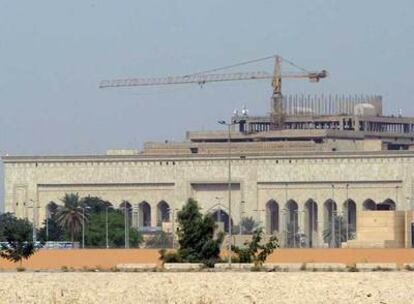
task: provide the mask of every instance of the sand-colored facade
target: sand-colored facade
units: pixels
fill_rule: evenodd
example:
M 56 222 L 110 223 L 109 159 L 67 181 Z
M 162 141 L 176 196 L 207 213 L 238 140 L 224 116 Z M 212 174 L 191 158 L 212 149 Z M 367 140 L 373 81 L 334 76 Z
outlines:
M 232 219 L 236 225 L 242 217 L 251 216 L 264 225 L 269 233 L 279 234 L 282 240 L 288 221 L 296 220 L 297 230 L 307 235 L 313 247 L 325 246 L 321 233 L 327 226 L 333 211 L 348 217 L 352 224 L 356 225 L 357 212 L 385 202 L 390 204 L 397 210 L 409 210 L 414 197 L 413 191 L 414 151 L 379 151 L 375 152 L 337 152 L 301 153 L 295 152 L 261 155 L 233 156 L 231 162 L 232 190 Z M 160 213 L 165 211 L 159 209 L 160 202 L 168 203 L 169 217 L 174 217 L 174 210 L 180 208 L 188 198 L 192 197 L 199 201 L 205 213 L 219 210 L 228 211 L 228 161 L 226 155 L 153 156 L 137 155 L 52 156 L 37 156 L 27 157 L 7 156 L 3 157 L 5 169 L 5 211 L 12 212 L 21 217 L 27 217 L 39 224 L 46 217 L 46 205 L 51 201 L 59 202 L 65 193 L 74 192 L 82 196 L 95 195 L 112 202 L 116 207 L 125 199 L 133 205 L 134 225 L 158 226 Z M 142 207 L 144 202 L 151 212 L 145 214 Z M 346 200 L 353 208 L 347 209 Z

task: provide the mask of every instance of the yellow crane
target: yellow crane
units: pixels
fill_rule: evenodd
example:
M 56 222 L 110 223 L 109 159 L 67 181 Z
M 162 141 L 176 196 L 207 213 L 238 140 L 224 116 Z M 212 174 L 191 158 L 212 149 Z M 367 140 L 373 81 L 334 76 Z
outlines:
M 99 83 L 99 88 L 132 87 L 137 86 L 157 86 L 179 84 L 188 84 L 195 83 L 201 85 L 212 82 L 250 80 L 271 79 L 272 89 L 273 87 L 271 113 L 271 129 L 278 129 L 283 128 L 284 120 L 285 116 L 283 106 L 282 83 L 282 79 L 307 79 L 312 82 L 319 82 L 320 79 L 327 77 L 327 70 L 315 71 L 309 71 L 278 55 L 273 55 L 236 64 L 198 73 L 179 76 L 156 77 L 144 78 L 130 78 L 124 79 L 104 80 Z M 218 71 L 269 59 L 274 59 L 274 66 L 273 73 L 263 72 L 265 71 L 225 73 L 215 73 Z M 300 70 L 299 72 L 282 72 L 282 61 Z

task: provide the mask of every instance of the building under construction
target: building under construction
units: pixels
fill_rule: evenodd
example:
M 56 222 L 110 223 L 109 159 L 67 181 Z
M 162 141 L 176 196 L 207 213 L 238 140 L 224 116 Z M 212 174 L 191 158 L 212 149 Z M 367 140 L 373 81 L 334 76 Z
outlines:
M 296 95 L 283 98 L 284 115 L 282 129 L 271 129 L 272 124 L 271 115 L 265 116 L 248 116 L 246 112 L 240 115 L 236 113 L 232 118 L 233 123 L 230 134 L 231 152 L 243 155 L 293 151 L 311 152 L 318 151 L 332 152 L 339 151 L 372 151 L 395 150 L 409 150 L 414 149 L 414 117 L 408 117 L 384 115 L 383 110 L 383 101 L 381 96 L 324 96 Z M 229 139 L 229 134 L 227 130 L 221 131 L 187 131 L 186 141 L 179 143 L 166 142 L 162 143 L 147 142 L 142 153 L 147 154 L 204 154 L 225 153 L 228 149 L 226 143 Z
M 281 73 L 281 58 L 276 55 L 274 70 L 271 74 L 262 72 L 222 74 L 202 73 L 174 77 L 130 79 L 101 82 L 101 87 L 139 86 L 196 83 L 201 84 L 218 81 L 271 79 L 273 89 L 270 114 L 266 116 L 250 116 L 245 109 L 240 113 L 235 112 L 231 120 L 219 122 L 229 129 L 187 132 L 186 139 L 180 142 L 146 142 L 143 150 L 111 150 L 101 155 L 65 155 L 3 156 L 5 171 L 5 210 L 32 219 L 36 225 L 42 222 L 47 215 L 48 204 L 52 201 L 59 203 L 65 193 L 77 193 L 81 196 L 96 196 L 113 203 L 115 207 L 122 207 L 121 202 L 128 201 L 131 208 L 132 225 L 138 229 L 160 229 L 176 220 L 174 211 L 181 207 L 190 196 L 199 202 L 203 212 L 211 214 L 227 231 L 232 223 L 239 226 L 243 218 L 250 217 L 265 227 L 268 234 L 277 234 L 285 247 L 357 246 L 362 247 L 411 247 L 411 221 L 406 212 L 414 208 L 414 118 L 385 115 L 383 111 L 383 99 L 379 96 L 313 96 L 305 95 L 283 96 L 281 90 L 282 79 L 303 78 L 316 82 L 328 75 L 326 71 L 310 72 L 303 69 L 297 73 Z M 345 239 L 335 242 L 336 233 L 333 223 L 341 217 L 347 230 Z M 371 212 L 385 210 L 380 221 L 364 220 L 364 211 Z

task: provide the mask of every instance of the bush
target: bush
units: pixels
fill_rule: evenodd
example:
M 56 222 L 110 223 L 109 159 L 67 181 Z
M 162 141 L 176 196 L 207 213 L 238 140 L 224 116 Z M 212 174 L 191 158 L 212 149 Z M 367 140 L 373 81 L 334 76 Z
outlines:
M 359 272 L 359 271 L 355 264 L 347 266 L 348 273 L 349 272 Z
M 271 236 L 269 242 L 263 245 L 259 243 L 261 243 L 263 236 L 263 228 L 259 228 L 253 232 L 252 240 L 248 243 L 245 243 L 245 247 L 241 248 L 237 246 L 232 246 L 232 250 L 238 257 L 240 263 L 253 263 L 257 266 L 261 266 L 265 261 L 269 254 L 271 254 L 275 249 L 279 247 L 278 240 L 276 236 Z
M 180 255 L 176 252 L 167 252 L 166 249 L 162 249 L 158 252 L 160 253 L 160 257 L 159 259 L 164 263 L 178 263 L 183 262 L 183 260 Z
M 216 262 L 220 260 L 220 248 L 224 238 L 224 234 L 220 233 L 215 240 L 214 237 L 214 232 L 216 225 L 212 217 L 207 215 L 203 216 L 200 211 L 200 208 L 195 200 L 189 199 L 183 208 L 177 213 L 178 223 L 178 228 L 177 232 L 178 238 L 179 248 L 176 253 L 168 253 L 165 251 L 160 251 L 160 259 L 164 262 L 177 262 L 202 263 L 209 267 L 211 267 Z

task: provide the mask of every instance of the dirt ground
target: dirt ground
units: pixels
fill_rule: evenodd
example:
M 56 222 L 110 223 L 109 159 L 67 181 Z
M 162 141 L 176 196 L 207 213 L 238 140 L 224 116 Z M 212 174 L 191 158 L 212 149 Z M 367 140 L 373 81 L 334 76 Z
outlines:
M 185 272 L 179 273 L 116 273 L 106 272 L 98 273 L 76 272 L 25 272 L 21 273 L 11 272 L 2 272 L 0 276 L 0 303 L 164 303 L 308 303 L 413 303 L 414 291 L 412 284 L 414 277 L 414 272 L 377 272 L 355 273 L 327 272 L 297 272 L 291 273 L 267 272 L 233 272 L 211 273 L 202 272 L 192 273 Z

